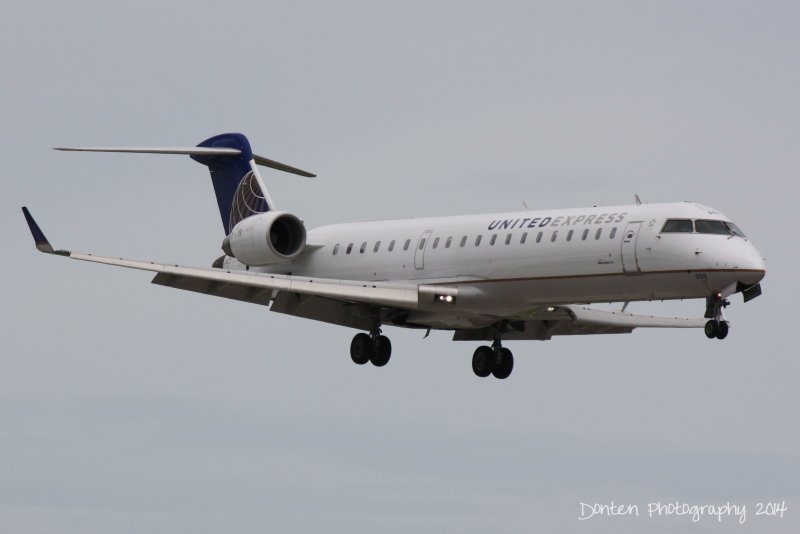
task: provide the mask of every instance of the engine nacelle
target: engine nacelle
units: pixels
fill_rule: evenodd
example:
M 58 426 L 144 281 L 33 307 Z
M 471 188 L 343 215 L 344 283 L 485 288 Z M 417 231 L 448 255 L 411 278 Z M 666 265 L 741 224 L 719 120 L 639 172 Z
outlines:
M 264 213 L 254 215 L 240 221 L 223 241 L 222 248 L 227 255 L 234 257 L 240 262 L 249 266 L 261 266 L 279 263 L 290 260 L 299 254 L 305 246 L 306 238 L 306 230 L 301 220 L 295 216 L 285 212 L 269 211 Z

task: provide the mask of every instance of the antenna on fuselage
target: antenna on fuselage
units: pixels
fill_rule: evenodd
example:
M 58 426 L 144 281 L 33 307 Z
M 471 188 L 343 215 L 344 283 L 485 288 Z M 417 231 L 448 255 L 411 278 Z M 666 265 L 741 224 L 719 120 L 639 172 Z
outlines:
M 637 193 L 634 195 L 635 199 L 635 203 L 636 205 L 640 205 L 643 203 Z

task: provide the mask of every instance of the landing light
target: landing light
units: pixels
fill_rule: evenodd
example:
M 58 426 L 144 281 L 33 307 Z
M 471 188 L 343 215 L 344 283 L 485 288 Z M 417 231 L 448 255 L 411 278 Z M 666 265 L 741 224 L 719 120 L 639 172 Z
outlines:
M 453 303 L 455 300 L 454 296 L 448 295 L 437 295 L 436 298 L 439 302 L 449 303 Z
M 548 306 L 546 309 L 547 312 L 550 313 L 554 312 L 559 308 L 552 306 Z

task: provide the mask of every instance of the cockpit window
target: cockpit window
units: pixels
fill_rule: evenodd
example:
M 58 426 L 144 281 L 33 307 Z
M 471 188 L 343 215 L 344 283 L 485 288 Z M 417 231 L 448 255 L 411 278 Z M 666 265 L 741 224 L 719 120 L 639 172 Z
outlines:
M 745 234 L 734 224 L 730 222 L 726 222 L 725 224 L 728 228 L 732 234 L 743 238 L 746 238 Z
M 691 219 L 668 219 L 662 229 L 662 233 L 689 233 L 693 232 L 693 227 Z
M 730 235 L 731 233 L 724 222 L 717 220 L 696 220 L 695 223 L 696 232 L 703 234 L 711 234 Z
M 700 219 L 696 220 L 686 219 L 668 219 L 661 230 L 662 233 L 693 233 L 735 236 L 746 238 L 745 234 L 733 223 L 716 220 L 704 220 Z

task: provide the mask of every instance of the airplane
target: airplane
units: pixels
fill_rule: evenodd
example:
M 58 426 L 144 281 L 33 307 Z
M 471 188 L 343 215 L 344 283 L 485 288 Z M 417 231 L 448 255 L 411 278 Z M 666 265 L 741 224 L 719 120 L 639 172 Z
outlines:
M 259 165 L 310 178 L 316 175 L 252 153 L 248 139 L 240 133 L 219 134 L 189 148 L 55 148 L 70 151 L 184 154 L 209 168 L 225 235 L 221 247 L 224 253 L 207 268 L 99 256 L 54 249 L 26 206 L 22 210 L 39 251 L 85 261 L 155 272 L 153 284 L 263 305 L 276 312 L 358 329 L 349 347 L 352 362 L 382 367 L 389 362 L 393 346 L 381 327 L 390 326 L 420 329 L 453 331 L 453 341 L 487 341 L 473 352 L 472 370 L 479 377 L 508 378 L 514 366 L 514 357 L 502 340 L 549 340 L 552 336 L 629 333 L 639 327 L 702 328 L 708 338 L 725 339 L 730 327 L 724 312 L 731 295 L 741 292 L 745 303 L 760 295 L 766 264 L 752 242 L 730 219 L 715 209 L 692 202 L 640 204 L 599 207 L 560 209 L 334 224 L 307 230 L 298 215 L 278 210 L 258 170 Z M 661 317 L 626 313 L 629 302 L 705 298 L 704 318 Z M 592 307 L 596 303 L 623 303 L 620 310 Z

